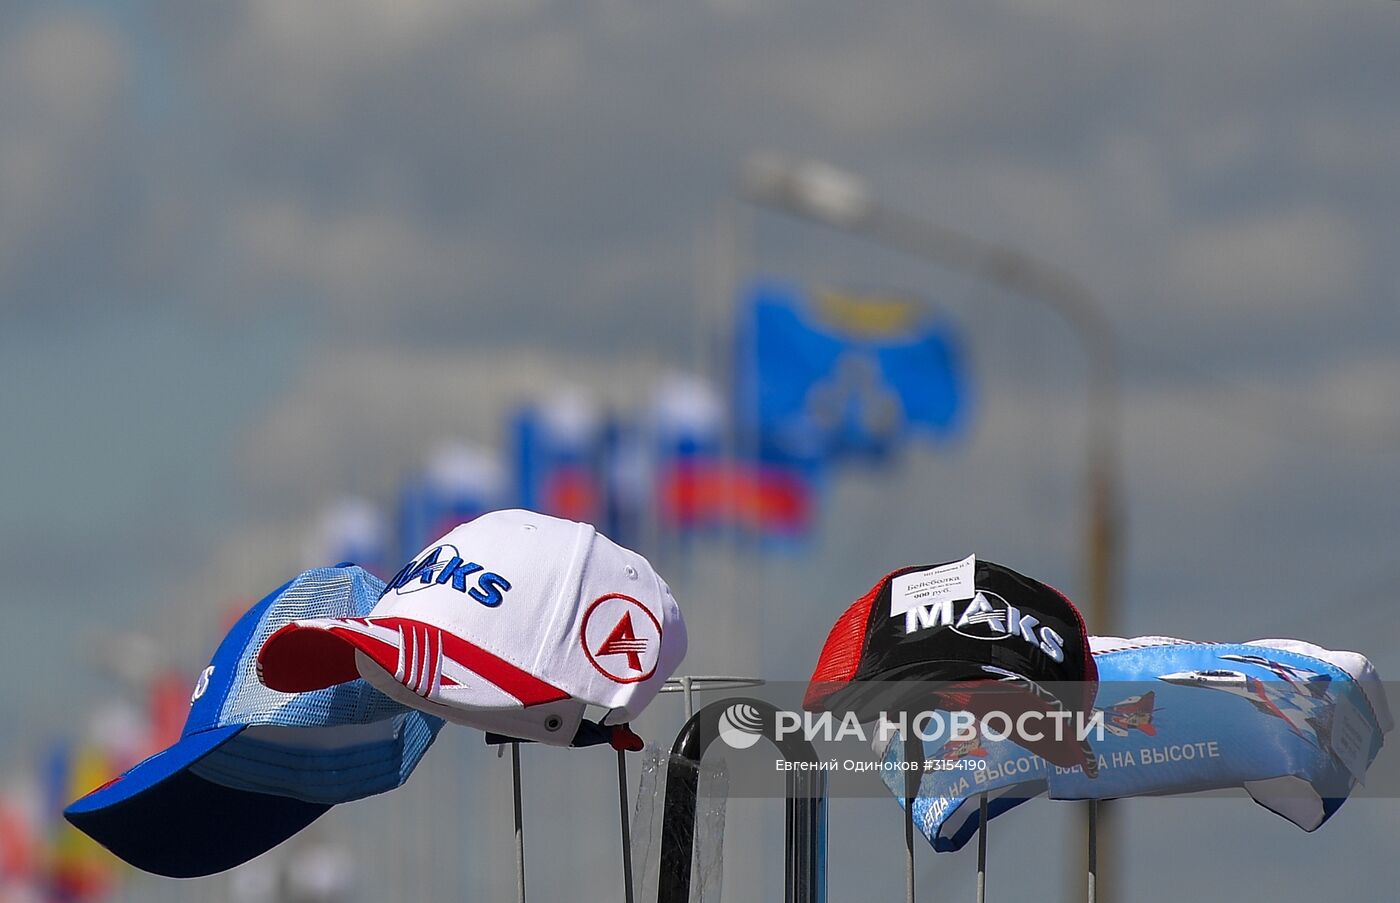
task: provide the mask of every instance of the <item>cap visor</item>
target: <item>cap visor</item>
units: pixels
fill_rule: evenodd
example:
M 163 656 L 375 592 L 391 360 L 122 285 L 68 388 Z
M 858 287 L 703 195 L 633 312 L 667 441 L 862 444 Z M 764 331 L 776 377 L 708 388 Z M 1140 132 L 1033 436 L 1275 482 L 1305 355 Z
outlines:
M 1048 714 L 1054 710 L 1083 711 L 1082 706 L 1068 704 L 1052 692 L 1014 672 L 1004 672 L 1016 678 L 1014 682 L 988 677 L 983 663 L 949 659 L 910 663 L 887 670 L 874 679 L 814 682 L 809 685 L 803 706 L 812 711 L 855 712 L 862 721 L 873 720 L 882 712 L 912 711 L 920 706 L 973 713 L 980 720 L 994 711 L 1008 714 L 1014 727 L 1025 712 Z M 1021 739 L 1014 729 L 1009 739 L 1061 768 L 1082 767 L 1092 778 L 1097 772 L 1097 761 L 1088 742 L 1077 740 L 1075 718 L 1060 723 L 1061 738 L 1055 739 L 1056 718 L 1035 719 L 1029 730 L 1046 735 L 1040 740 Z
M 308 692 L 355 680 L 360 677 L 355 660 L 355 650 L 361 651 L 392 674 L 396 669 L 400 654 L 397 644 L 351 629 L 346 619 L 315 619 L 291 622 L 269 636 L 257 654 L 258 677 L 263 684 L 273 690 L 293 693 Z
M 269 636 L 258 655 L 260 680 L 269 688 L 286 692 L 304 692 L 363 677 L 382 692 L 407 705 L 422 708 L 422 699 L 468 709 L 515 710 L 568 700 L 570 694 L 489 651 L 432 624 L 407 618 L 382 617 L 354 619 L 317 619 L 293 622 Z M 367 658 L 391 681 L 408 689 L 412 695 L 406 697 L 374 671 L 361 666 Z M 363 655 L 357 663 L 356 651 Z
M 72 803 L 63 813 L 68 821 L 128 863 L 143 870 L 167 877 L 201 877 L 234 867 L 279 844 L 329 809 L 329 805 L 308 803 L 290 798 L 231 789 L 205 780 L 189 771 L 189 767 L 237 735 L 244 727 L 230 726 L 194 734 L 135 766 L 120 777 Z

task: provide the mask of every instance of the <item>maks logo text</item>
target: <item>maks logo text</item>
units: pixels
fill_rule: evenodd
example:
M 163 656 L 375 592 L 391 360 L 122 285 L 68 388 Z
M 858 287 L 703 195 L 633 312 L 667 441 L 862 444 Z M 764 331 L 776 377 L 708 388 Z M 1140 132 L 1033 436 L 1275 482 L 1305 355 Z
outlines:
M 1052 628 L 1040 625 L 1038 618 L 1025 614 L 994 592 L 979 590 L 971 599 L 964 602 L 962 611 L 954 617 L 954 600 L 946 599 L 938 603 L 917 607 L 905 613 L 904 633 L 909 634 L 924 630 L 946 627 L 967 638 L 981 640 L 1002 640 L 1014 637 L 1039 648 L 1055 662 L 1064 661 L 1063 638 Z
M 443 544 L 432 549 L 420 560 L 411 561 L 390 580 L 381 594 L 381 598 L 391 590 L 399 594 L 414 592 L 436 585 L 441 586 L 449 585 L 457 591 L 465 593 L 484 606 L 495 607 L 502 603 L 505 593 L 512 588 L 510 582 L 499 574 L 488 571 L 479 563 L 466 561 L 452 544 Z M 475 576 L 474 584 L 469 587 L 467 577 Z

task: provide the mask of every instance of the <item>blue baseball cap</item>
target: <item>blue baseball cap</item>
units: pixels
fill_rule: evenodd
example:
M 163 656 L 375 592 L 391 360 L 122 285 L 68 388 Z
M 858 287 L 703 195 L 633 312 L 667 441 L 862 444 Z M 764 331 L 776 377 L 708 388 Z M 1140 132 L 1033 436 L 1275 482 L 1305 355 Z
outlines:
M 384 590 L 384 583 L 360 567 L 341 565 L 307 571 L 269 594 L 237 620 L 197 680 L 181 740 L 68 806 L 64 813 L 68 821 L 132 866 L 166 877 L 200 877 L 232 868 L 278 845 L 336 805 L 394 789 L 407 779 L 445 722 L 392 701 L 361 679 L 306 693 L 277 692 L 262 685 L 256 673 L 256 653 L 267 637 L 291 621 L 308 618 L 364 616 Z

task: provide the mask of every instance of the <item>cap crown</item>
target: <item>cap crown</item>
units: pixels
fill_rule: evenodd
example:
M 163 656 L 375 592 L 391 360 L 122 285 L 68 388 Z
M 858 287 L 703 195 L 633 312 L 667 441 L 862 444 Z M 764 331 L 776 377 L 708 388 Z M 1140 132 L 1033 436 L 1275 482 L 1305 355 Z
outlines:
M 981 666 L 1001 667 L 1037 681 L 1095 681 L 1097 676 L 1081 615 L 1069 600 L 1053 588 L 992 562 L 971 558 L 961 562 L 905 567 L 886 575 L 837 620 L 821 653 L 804 705 L 818 709 L 834 702 L 850 706 L 860 694 L 857 682 L 910 680 L 953 681 L 987 677 Z M 1083 709 L 1093 703 L 1091 687 L 1074 707 Z M 958 565 L 966 565 L 965 573 L 957 575 Z
M 256 652 L 269 635 L 292 621 L 312 617 L 364 616 L 385 587 L 382 581 L 357 566 L 312 568 L 275 590 L 239 618 L 197 679 L 182 738 L 233 725 L 250 727 L 192 766 L 195 774 L 228 787 L 289 796 L 315 802 L 341 802 L 391 789 L 407 778 L 442 726 L 442 720 L 405 707 L 360 679 L 310 692 L 288 693 L 268 689 L 256 677 Z
M 183 736 L 228 725 L 277 725 L 298 727 L 370 723 L 404 713 L 405 708 L 359 680 L 307 693 L 286 693 L 268 689 L 257 679 L 255 654 L 269 635 L 294 620 L 318 617 L 362 616 L 367 614 L 383 590 L 384 583 L 358 566 L 317 568 L 307 571 L 270 593 L 241 616 L 225 637 L 195 684 Z
M 489 513 L 457 527 L 414 557 L 389 583 L 371 615 L 375 619 L 395 617 L 426 624 L 460 638 L 582 702 L 608 709 L 607 723 L 630 721 L 648 704 L 685 655 L 686 635 L 680 612 L 666 584 L 643 557 L 610 541 L 589 525 L 517 509 Z M 456 698 L 444 691 L 438 701 L 478 709 L 492 709 L 491 693 L 465 689 Z M 519 704 L 503 699 L 498 706 L 503 709 Z M 413 674 L 411 662 L 403 672 Z

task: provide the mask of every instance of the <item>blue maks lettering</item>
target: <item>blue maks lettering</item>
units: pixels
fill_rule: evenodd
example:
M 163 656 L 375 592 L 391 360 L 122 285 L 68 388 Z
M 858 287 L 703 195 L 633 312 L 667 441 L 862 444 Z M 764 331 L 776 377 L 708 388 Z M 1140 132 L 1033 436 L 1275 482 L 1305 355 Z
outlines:
M 453 556 L 449 562 L 443 567 L 436 580 L 436 584 L 446 584 L 450 579 L 454 589 L 460 592 L 466 591 L 466 577 L 472 574 L 484 570 L 483 566 L 474 562 L 466 562 L 459 556 Z
M 504 577 L 492 572 L 483 573 L 478 579 L 478 586 L 469 590 L 467 594 L 483 605 L 490 607 L 496 607 L 502 603 L 505 592 L 511 590 L 511 584 Z
M 503 602 L 505 593 L 511 589 L 511 582 L 497 573 L 486 571 L 483 565 L 463 558 L 455 547 L 445 544 L 433 548 L 421 559 L 410 561 L 387 583 L 381 597 L 391 591 L 401 594 L 413 592 L 433 586 L 450 586 L 457 591 L 465 593 L 483 606 L 495 608 Z M 469 585 L 468 578 L 477 575 L 473 585 Z

